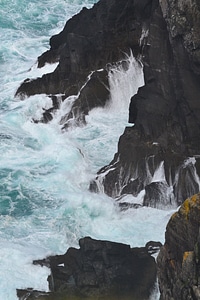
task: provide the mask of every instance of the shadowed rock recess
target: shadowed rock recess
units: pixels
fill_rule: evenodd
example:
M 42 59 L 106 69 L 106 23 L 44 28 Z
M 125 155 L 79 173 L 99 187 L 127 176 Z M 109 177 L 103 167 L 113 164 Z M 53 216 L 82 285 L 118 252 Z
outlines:
M 200 0 L 101 0 L 91 9 L 85 8 L 67 22 L 62 32 L 50 38 L 50 49 L 38 58 L 38 68 L 43 67 L 46 63 L 59 62 L 55 71 L 33 80 L 26 79 L 17 90 L 16 95 L 22 99 L 32 95 L 44 93 L 52 98 L 52 108 L 44 112 L 42 120 L 35 120 L 35 122 L 49 122 L 53 117 L 54 111 L 59 109 L 59 101 L 70 101 L 74 98 L 70 112 L 60 120 L 64 130 L 69 126 L 85 124 L 85 117 L 93 107 L 105 106 L 110 96 L 108 74 L 110 67 L 119 62 L 123 65 L 126 55 L 132 52 L 136 59 L 143 64 L 145 83 L 130 100 L 129 117 L 130 127 L 126 127 L 118 142 L 118 150 L 110 164 L 102 168 L 90 186 L 90 190 L 94 192 L 103 191 L 115 199 L 127 194 L 137 195 L 145 189 L 144 205 L 159 208 L 181 205 L 185 199 L 199 192 L 200 156 L 200 30 Z M 200 299 L 199 292 L 199 194 L 185 202 L 177 214 L 173 216 L 168 225 L 166 235 L 166 243 L 159 256 L 161 299 Z M 94 249 L 97 256 L 93 262 L 92 270 L 97 270 L 98 284 L 91 274 L 91 263 L 84 264 L 84 255 L 75 259 L 75 253 L 83 253 L 75 249 L 67 251 L 71 258 L 65 262 L 65 257 L 49 260 L 53 278 L 56 273 L 56 281 L 49 281 L 53 291 L 60 285 L 60 298 L 51 299 L 66 299 L 63 293 L 66 287 L 72 292 L 76 282 L 78 289 L 72 298 L 83 294 L 93 298 L 92 292 L 102 288 L 117 293 L 122 291 L 115 289 L 119 279 L 112 277 L 111 284 L 108 289 L 105 282 L 108 273 L 116 271 L 118 253 L 113 252 L 111 261 L 107 261 L 107 254 L 104 247 L 98 260 L 98 251 Z M 45 299 L 46 295 L 36 298 L 38 291 L 18 291 L 19 299 Z M 130 276 L 130 281 L 127 273 L 121 283 L 124 290 L 127 281 L 135 286 L 136 279 L 126 260 L 125 264 Z M 133 264 L 138 264 L 139 260 L 132 258 L 131 249 L 122 246 Z M 73 267 L 76 271 L 82 263 L 84 269 L 80 279 L 76 273 L 70 273 Z M 142 298 L 134 295 L 131 299 L 145 299 L 146 294 Z M 63 283 L 63 276 L 67 277 L 67 282 Z M 64 267 L 59 266 L 59 262 L 64 263 Z M 143 289 L 141 281 L 138 289 Z

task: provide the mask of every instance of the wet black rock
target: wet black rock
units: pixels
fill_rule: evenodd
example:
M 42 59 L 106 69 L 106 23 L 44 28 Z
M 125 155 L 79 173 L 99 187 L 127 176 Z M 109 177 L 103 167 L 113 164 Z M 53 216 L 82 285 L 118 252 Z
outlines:
M 129 113 L 129 122 L 134 123 L 133 127 L 126 128 L 119 142 L 118 151 L 110 165 L 103 168 L 99 171 L 96 180 L 91 185 L 91 190 L 98 191 L 99 179 L 103 185 L 105 193 L 113 197 L 118 197 L 123 194 L 129 193 L 135 196 L 143 189 L 151 184 L 154 174 L 162 162 L 164 167 L 164 180 L 172 195 L 163 204 L 171 205 L 173 198 L 176 205 L 181 204 L 185 198 L 197 192 L 199 188 L 198 179 L 200 172 L 200 165 L 198 161 L 200 146 L 199 142 L 200 130 L 199 114 L 200 110 L 199 100 L 200 88 L 200 36 L 199 32 L 200 8 L 197 0 L 193 0 L 190 5 L 182 1 L 168 0 L 159 1 L 155 0 L 101 0 L 90 9 L 83 8 L 81 12 L 69 20 L 62 31 L 50 39 L 50 49 L 38 58 L 38 66 L 42 67 L 45 63 L 59 61 L 57 68 L 54 72 L 33 80 L 25 80 L 19 88 L 16 94 L 22 98 L 31 95 L 43 93 L 56 97 L 57 93 L 63 95 L 63 101 L 71 101 L 68 96 L 75 95 L 71 111 L 62 118 L 61 123 L 66 130 L 69 126 L 85 124 L 85 117 L 93 107 L 104 106 L 109 100 L 109 87 L 107 75 L 110 66 L 124 59 L 124 53 L 129 54 L 131 50 L 133 55 L 143 63 L 144 68 L 145 86 L 140 88 L 137 94 L 131 98 Z M 53 118 L 54 112 L 57 108 L 52 103 L 52 108 L 44 112 L 41 122 L 47 122 Z M 157 206 L 146 198 L 145 205 Z M 195 157 L 192 163 L 184 163 L 191 157 Z M 151 185 L 152 193 L 156 193 Z
M 80 91 L 79 95 L 75 101 L 74 101 L 72 106 L 70 112 L 63 117 L 60 122 L 66 130 L 70 125 L 70 127 L 78 125 L 82 125 L 86 123 L 85 116 L 88 115 L 89 111 L 96 107 L 104 107 L 109 99 L 109 91 L 108 74 L 106 70 L 102 70 L 100 71 L 96 71 L 91 73 L 88 79 L 88 81 L 85 85 Z
M 53 299 L 64 299 L 61 297 L 74 297 L 77 299 L 117 299 L 131 299 L 144 300 L 148 298 L 154 286 L 156 278 L 156 266 L 154 258 L 149 254 L 151 246 L 136 248 L 132 248 L 128 245 L 114 242 L 95 240 L 87 237 L 79 240 L 80 249 L 73 248 L 69 248 L 65 254 L 49 257 L 43 260 L 34 261 L 34 264 L 50 267 L 51 273 L 48 279 L 51 292 L 46 294 L 38 291 L 30 290 L 18 290 L 18 296 L 20 300 L 25 299 L 47 299 L 43 296 L 47 296 Z
M 131 1 L 113 0 L 101 0 L 90 9 L 83 8 L 81 12 L 70 19 L 61 32 L 50 39 L 50 49 L 38 58 L 38 67 L 41 67 L 48 63 L 59 61 L 59 64 L 54 72 L 33 80 L 25 80 L 17 90 L 16 95 L 22 99 L 28 96 L 44 93 L 49 95 L 64 94 L 66 98 L 72 95 L 77 95 L 82 87 L 88 82 L 87 79 L 91 72 L 95 72 L 102 69 L 108 70 L 109 66 L 118 62 L 124 59 L 126 53 L 130 53 L 130 49 L 137 57 L 140 47 L 138 43 L 142 31 L 141 22 L 141 13 L 144 13 L 146 19 L 149 14 L 149 1 L 143 1 L 139 4 Z M 95 96 L 95 82 L 93 87 L 90 81 L 90 87 L 85 90 L 84 96 L 86 100 L 91 98 L 90 93 L 92 88 Z M 101 96 L 96 97 L 96 101 L 95 106 L 104 106 L 104 91 Z M 80 106 L 78 110 L 81 114 L 80 118 L 84 118 L 85 108 L 82 109 L 82 99 L 78 99 Z
M 156 1 L 148 1 L 150 17 L 146 19 L 143 38 L 141 36 L 141 58 L 144 65 L 145 86 L 140 88 L 137 94 L 132 97 L 129 112 L 129 122 L 135 123 L 133 127 L 127 127 L 119 140 L 118 150 L 110 164 L 99 171 L 96 178 L 91 185 L 93 190 L 98 191 L 99 184 L 103 185 L 105 193 L 115 198 L 128 193 L 135 196 L 145 188 L 147 194 L 144 200 L 144 205 L 156 207 L 179 205 L 189 196 L 199 191 L 199 180 L 200 168 L 199 161 L 200 145 L 199 141 L 200 131 L 200 124 L 199 120 L 200 108 L 199 96 L 200 92 L 200 74 L 199 70 L 200 60 L 200 42 L 199 23 L 200 9 L 198 1 L 194 0 L 190 5 L 186 2 L 170 0 Z M 153 183 L 154 176 L 161 166 L 163 166 L 161 177 L 163 183 L 158 185 Z M 166 198 L 162 190 L 165 184 Z M 159 196 L 156 204 L 155 195 Z

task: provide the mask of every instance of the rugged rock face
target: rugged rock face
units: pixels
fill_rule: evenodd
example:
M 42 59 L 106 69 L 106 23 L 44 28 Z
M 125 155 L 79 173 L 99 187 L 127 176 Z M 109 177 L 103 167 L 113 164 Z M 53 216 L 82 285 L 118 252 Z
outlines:
M 124 59 L 124 53 L 133 52 L 134 56 L 142 61 L 144 68 L 145 86 L 140 88 L 137 94 L 132 96 L 129 113 L 129 122 L 134 123 L 134 127 L 127 127 L 119 140 L 118 151 L 109 165 L 104 167 L 98 172 L 97 177 L 89 188 L 96 193 L 100 188 L 111 197 L 118 197 L 128 193 L 136 195 L 145 188 L 144 205 L 158 207 L 182 204 L 183 200 L 199 191 L 200 156 L 200 145 L 199 141 L 200 131 L 200 97 L 200 5 L 199 0 L 101 0 L 90 10 L 85 8 L 68 22 L 61 33 L 51 38 L 49 50 L 38 58 L 38 67 L 42 67 L 47 62 L 59 61 L 59 65 L 54 72 L 33 80 L 25 80 L 19 88 L 16 94 L 22 98 L 39 93 L 46 93 L 52 97 L 52 108 L 44 113 L 43 122 L 51 120 L 53 111 L 59 108 L 56 94 L 61 94 L 62 101 L 69 101 L 69 96 L 76 95 L 71 110 L 61 121 L 64 129 L 74 124 L 84 124 L 87 112 L 96 106 L 104 106 L 109 97 L 108 75 L 109 65 Z M 149 272 L 146 267 L 150 266 L 151 274 L 155 274 L 154 266 L 146 252 L 131 249 L 124 245 L 113 249 L 114 243 L 104 242 L 100 246 L 99 242 L 86 239 L 80 242 L 80 250 L 70 249 L 65 255 L 40 262 L 51 266 L 52 275 L 49 279 L 53 297 L 55 293 L 63 300 L 64 290 L 75 292 L 76 296 L 93 296 L 93 292 L 106 294 L 112 286 L 112 293 L 119 293 L 123 290 L 132 293 L 132 299 L 146 299 L 153 280 L 147 276 Z M 199 224 L 200 195 L 198 194 L 185 202 L 179 211 L 171 219 L 166 230 L 166 242 L 158 258 L 161 299 L 200 299 L 199 282 Z M 38 291 L 18 291 L 20 299 L 35 299 L 38 295 Z M 147 289 L 137 279 L 135 269 L 139 270 L 142 278 L 147 284 Z
M 101 0 L 91 9 L 84 9 L 67 22 L 62 32 L 50 39 L 50 49 L 38 58 L 38 66 L 42 67 L 46 62 L 54 62 L 59 60 L 59 64 L 54 72 L 33 80 L 25 80 L 19 88 L 16 94 L 22 98 L 33 94 L 44 93 L 51 95 L 53 100 L 52 108 L 45 112 L 41 121 L 46 122 L 52 119 L 54 110 L 59 108 L 55 100 L 58 94 L 62 94 L 62 100 L 69 101 L 68 95 L 76 95 L 71 110 L 61 121 L 63 128 L 73 125 L 80 125 L 85 123 L 85 117 L 92 108 L 105 105 L 109 98 L 109 92 L 108 77 L 109 65 L 124 59 L 124 53 L 132 52 L 144 65 L 145 86 L 139 89 L 138 93 L 132 97 L 130 105 L 129 122 L 135 126 L 126 128 L 119 141 L 118 151 L 110 164 L 100 170 L 95 181 L 91 185 L 90 190 L 95 191 L 102 190 L 113 198 L 128 193 L 136 195 L 143 189 L 148 193 L 143 204 L 158 207 L 181 204 L 187 197 L 199 191 L 199 184 L 200 164 L 199 160 L 200 146 L 199 142 L 200 130 L 200 124 L 199 120 L 200 106 L 199 98 L 200 92 L 200 35 L 199 31 L 200 19 L 200 6 L 197 0 L 178 1 L 172 0 Z M 157 194 L 159 198 L 158 202 L 150 200 Z M 159 178 L 158 170 L 162 171 Z
M 81 12 L 69 20 L 66 24 L 62 32 L 54 36 L 50 40 L 50 49 L 38 58 L 38 66 L 41 67 L 47 62 L 54 62 L 59 60 L 59 64 L 55 72 L 45 75 L 41 78 L 30 81 L 25 81 L 18 90 L 17 94 L 26 95 L 30 95 L 42 93 L 50 94 L 65 93 L 66 95 L 77 94 L 80 88 L 85 81 L 90 72 L 104 68 L 107 63 L 112 63 L 117 62 L 124 57 L 123 53 L 129 52 L 131 48 L 137 56 L 139 52 L 139 46 L 138 42 L 141 35 L 141 23 L 149 17 L 151 12 L 152 1 L 148 0 L 139 1 L 105 0 L 101 0 L 91 9 L 83 8 Z
M 161 295 L 161 300 L 175 300 L 179 299 L 183 300 L 190 299 L 196 300 L 200 299 L 200 235 L 199 231 L 200 225 L 200 193 L 199 193 L 186 200 L 177 212 L 171 218 L 166 228 L 165 243 L 161 249 L 157 259 L 158 271 L 158 276 Z
M 91 190 L 98 191 L 97 186 L 102 185 L 105 193 L 113 197 L 118 197 L 126 193 L 136 195 L 144 188 L 149 192 L 143 204 L 156 207 L 181 204 L 189 196 L 199 191 L 199 178 L 197 174 L 200 174 L 199 160 L 200 146 L 199 142 L 200 130 L 199 116 L 200 110 L 199 96 L 200 92 L 200 35 L 198 30 L 200 19 L 200 7 L 198 1 L 163 1 L 159 1 L 151 1 L 151 16 L 147 24 L 145 37 L 142 41 L 142 60 L 144 64 L 145 86 L 140 88 L 137 94 L 131 98 L 129 121 L 136 124 L 131 128 L 126 128 L 119 141 L 118 151 L 110 164 L 99 171 L 96 181 L 91 184 Z M 160 185 L 158 204 L 151 200 L 158 191 Z M 166 202 L 166 189 L 168 197 Z M 160 177 L 157 175 L 160 169 Z M 154 183 L 160 181 L 159 185 Z M 160 199 L 165 199 L 163 203 Z
M 156 276 L 156 266 L 154 258 L 147 252 L 153 253 L 160 247 L 160 243 L 152 242 L 147 243 L 146 247 L 140 248 L 131 248 L 127 245 L 118 243 L 95 240 L 87 237 L 79 240 L 80 249 L 71 248 L 63 255 L 54 256 L 46 259 L 33 262 L 36 264 L 45 265 L 51 268 L 51 274 L 48 279 L 51 292 L 46 294 L 45 293 L 31 290 L 19 290 L 17 292 L 19 299 L 52 299 L 56 300 L 63 299 L 84 299 L 122 299 L 143 300 L 148 299 L 155 282 Z
M 45 93 L 50 95 L 63 94 L 63 99 L 71 95 L 77 95 L 84 85 L 84 97 L 78 97 L 74 104 L 70 113 L 66 116 L 65 122 L 71 119 L 72 113 L 76 120 L 79 125 L 82 119 L 93 106 L 87 107 L 87 101 L 94 94 L 96 98 L 92 101 L 97 106 L 104 106 L 105 102 L 105 94 L 108 101 L 110 92 L 102 91 L 99 87 L 102 83 L 108 88 L 106 72 L 109 70 L 108 64 L 113 64 L 123 59 L 126 53 L 130 53 L 130 48 L 137 57 L 140 48 L 139 41 L 142 30 L 141 24 L 150 14 L 151 4 L 149 0 L 138 1 L 106 0 L 101 0 L 91 9 L 82 8 L 82 11 L 67 22 L 62 32 L 54 36 L 50 40 L 50 49 L 38 58 L 38 67 L 42 67 L 47 62 L 54 62 L 59 60 L 59 65 L 53 73 L 43 75 L 43 77 L 32 80 L 26 79 L 18 89 L 16 95 L 22 98 L 36 94 Z M 45 115 L 42 121 L 52 119 L 49 115 L 52 110 Z M 104 71 L 101 75 L 97 75 L 102 68 Z M 96 83 L 92 81 L 96 73 Z M 94 76 L 90 76 L 92 71 Z M 87 100 L 82 102 L 83 98 Z M 87 88 L 88 84 L 91 87 Z

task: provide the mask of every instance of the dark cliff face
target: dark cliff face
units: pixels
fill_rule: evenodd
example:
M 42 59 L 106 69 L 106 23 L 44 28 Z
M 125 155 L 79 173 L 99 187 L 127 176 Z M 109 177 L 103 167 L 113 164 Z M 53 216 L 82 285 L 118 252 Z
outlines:
M 199 233 L 200 219 L 200 194 L 197 194 L 187 199 L 180 208 L 179 211 L 172 216 L 166 228 L 165 243 L 161 249 L 157 259 L 158 271 L 158 276 L 161 295 L 161 300 L 174 300 L 179 299 L 184 300 L 189 299 L 196 300 L 200 299 L 200 291 L 199 286 L 200 282 L 200 237 Z
M 144 205 L 156 207 L 162 207 L 168 205 L 179 205 L 189 196 L 199 191 L 199 185 L 197 173 L 200 174 L 199 161 L 200 145 L 199 141 L 200 129 L 199 115 L 200 111 L 200 67 L 200 49 L 199 18 L 200 10 L 198 1 L 191 1 L 190 4 L 180 1 L 160 1 L 160 5 L 152 0 L 151 16 L 148 23 L 148 33 L 143 41 L 142 54 L 142 59 L 144 66 L 145 86 L 139 89 L 138 93 L 132 97 L 130 105 L 129 121 L 136 125 L 131 128 L 126 128 L 119 141 L 118 151 L 110 165 L 103 168 L 99 173 L 102 183 L 102 174 L 106 171 L 103 182 L 104 190 L 109 196 L 116 197 L 128 193 L 136 195 L 145 187 L 146 195 L 144 201 Z M 162 182 L 155 184 L 154 179 L 154 174 L 159 167 L 163 169 Z M 90 189 L 97 190 L 94 182 Z
M 144 66 L 145 86 L 139 89 L 138 93 L 132 97 L 130 104 L 129 121 L 135 126 L 126 128 L 119 141 L 118 151 L 110 164 L 100 170 L 95 181 L 91 183 L 91 191 L 98 191 L 98 185 L 103 185 L 104 192 L 113 197 L 117 197 L 128 193 L 136 195 L 145 188 L 144 205 L 156 207 L 160 207 L 180 204 L 189 196 L 199 191 L 199 182 L 200 164 L 199 160 L 200 146 L 199 140 L 200 132 L 200 123 L 199 119 L 200 107 L 200 35 L 199 31 L 200 15 L 200 9 L 198 0 L 187 1 L 163 0 L 101 0 L 91 9 L 84 9 L 67 22 L 62 32 L 50 39 L 50 50 L 45 53 L 38 58 L 38 67 L 42 66 L 47 62 L 59 61 L 59 65 L 54 72 L 33 80 L 26 80 L 19 88 L 16 94 L 22 97 L 40 93 L 50 94 L 53 100 L 57 94 L 63 94 L 62 99 L 66 101 L 68 96 L 78 94 L 70 112 L 60 121 L 64 129 L 73 124 L 79 125 L 85 123 L 85 117 L 92 108 L 105 105 L 109 98 L 109 90 L 108 77 L 109 65 L 124 59 L 124 53 L 130 53 L 131 49 L 136 58 L 141 60 Z M 43 122 L 51 120 L 53 112 L 58 106 L 54 100 L 52 108 L 44 113 Z M 154 177 L 160 171 L 161 182 L 156 182 L 159 176 Z

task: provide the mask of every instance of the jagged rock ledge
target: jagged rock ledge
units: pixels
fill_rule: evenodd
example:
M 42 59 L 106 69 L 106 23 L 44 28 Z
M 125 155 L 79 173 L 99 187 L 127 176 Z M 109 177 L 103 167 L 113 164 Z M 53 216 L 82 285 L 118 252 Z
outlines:
M 56 300 L 73 299 L 88 299 L 93 300 L 104 299 L 143 300 L 148 299 L 154 286 L 156 279 L 156 265 L 155 260 L 150 254 L 158 251 L 161 245 L 159 242 L 148 242 L 145 247 L 137 248 L 132 248 L 128 245 L 114 242 L 95 240 L 89 237 L 86 237 L 79 240 L 80 249 L 73 248 L 69 248 L 64 255 L 58 255 L 32 262 L 35 264 L 50 267 L 51 273 L 48 279 L 49 287 L 51 292 L 47 293 L 31 290 L 33 289 L 21 290 L 17 290 L 17 294 L 20 300 L 37 299 L 37 300 L 52 299 Z

